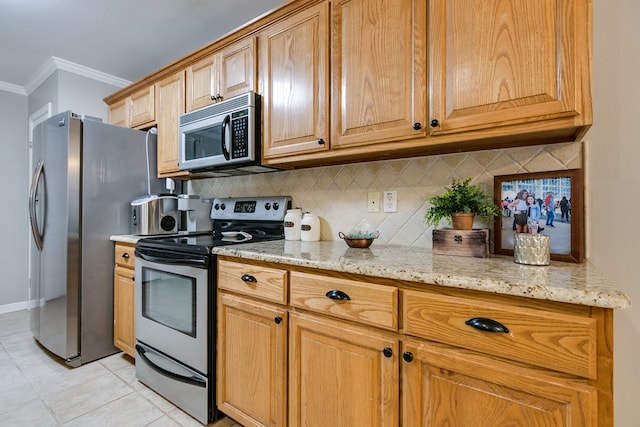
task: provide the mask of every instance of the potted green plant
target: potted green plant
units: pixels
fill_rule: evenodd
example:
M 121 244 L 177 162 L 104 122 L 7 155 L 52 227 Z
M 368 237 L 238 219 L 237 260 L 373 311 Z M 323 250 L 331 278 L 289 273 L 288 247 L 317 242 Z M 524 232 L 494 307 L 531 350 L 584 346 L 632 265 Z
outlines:
M 487 223 L 491 221 L 494 217 L 500 215 L 500 208 L 495 204 L 490 196 L 484 193 L 480 186 L 470 184 L 472 178 L 468 178 L 463 181 L 459 181 L 454 178 L 451 187 L 445 187 L 444 195 L 434 196 L 429 199 L 431 206 L 426 213 L 424 219 L 427 224 L 436 227 L 443 218 L 448 220 L 454 229 L 465 230 L 471 230 L 473 225 L 473 220 L 476 215 L 483 221 Z

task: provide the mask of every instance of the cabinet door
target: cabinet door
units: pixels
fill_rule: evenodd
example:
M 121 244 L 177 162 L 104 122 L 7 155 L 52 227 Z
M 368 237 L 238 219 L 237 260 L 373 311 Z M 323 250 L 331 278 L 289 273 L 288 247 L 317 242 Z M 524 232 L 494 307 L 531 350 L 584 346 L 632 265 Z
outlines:
M 332 96 L 332 148 L 406 139 L 425 136 L 427 111 L 426 74 L 426 2 L 417 0 L 338 0 L 332 3 L 332 50 L 331 54 Z
M 118 126 L 125 127 L 129 127 L 130 123 L 130 98 L 128 97 L 109 106 L 109 123 Z
M 179 170 L 178 165 L 178 137 L 179 115 L 185 112 L 185 108 L 184 93 L 185 89 L 184 76 L 184 71 L 181 71 L 157 83 L 155 88 L 157 99 L 157 126 L 158 130 L 157 139 L 157 143 L 158 173 L 159 177 L 167 176 L 186 175 L 187 173 Z
M 403 343 L 402 380 L 402 405 L 403 425 L 409 427 L 464 426 L 484 427 L 505 426 L 547 426 L 584 427 L 597 425 L 597 390 L 585 381 L 539 369 L 533 369 L 487 357 L 475 353 L 441 345 L 406 339 Z
M 150 87 L 141 90 L 131 95 L 131 118 L 130 127 L 135 127 L 150 123 L 155 119 L 155 88 L 152 84 Z
M 219 63 L 219 54 L 213 54 L 199 61 L 187 68 L 186 73 L 186 111 L 191 111 L 212 104 L 215 100 L 216 94 L 219 94 L 219 82 L 215 79 L 218 75 Z
M 260 73 L 263 97 L 264 137 L 264 158 L 270 158 L 294 154 L 324 151 L 329 148 L 328 134 L 329 102 L 329 84 L 328 63 L 329 59 L 328 36 L 328 2 L 317 5 L 269 27 L 260 35 Z
M 130 356 L 135 358 L 135 339 L 134 316 L 134 270 L 120 266 L 116 266 L 114 270 L 114 345 L 121 350 Z
M 287 311 L 277 306 L 227 294 L 220 293 L 218 303 L 217 350 L 217 405 L 220 410 L 245 426 L 286 426 L 286 397 Z
M 290 313 L 289 392 L 289 426 L 397 426 L 399 421 L 399 381 L 398 376 L 399 366 L 398 341 L 395 337 L 372 328 L 360 327 L 346 323 L 298 313 Z
M 490 0 L 479 2 L 472 0 L 431 0 L 429 12 L 429 81 L 432 129 L 434 135 L 563 117 L 573 118 L 578 121 L 590 121 L 590 108 L 580 104 L 583 97 L 590 100 L 589 77 L 589 37 L 587 6 L 585 0 L 568 0 L 560 2 L 553 0 Z
M 246 92 L 255 90 L 255 85 L 257 77 L 256 46 L 255 37 L 248 37 L 235 42 L 219 51 L 220 58 L 219 75 L 219 95 L 224 99 L 244 94 Z

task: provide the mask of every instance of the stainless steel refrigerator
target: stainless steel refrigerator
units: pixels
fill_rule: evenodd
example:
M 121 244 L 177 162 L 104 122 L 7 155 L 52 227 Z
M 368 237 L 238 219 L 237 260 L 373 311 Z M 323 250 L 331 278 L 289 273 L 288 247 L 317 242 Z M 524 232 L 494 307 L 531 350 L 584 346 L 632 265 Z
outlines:
M 113 345 L 113 290 L 114 248 L 109 236 L 130 233 L 130 200 L 147 193 L 147 147 L 155 177 L 155 137 L 151 138 L 145 132 L 106 124 L 90 119 L 83 119 L 68 111 L 49 118 L 34 129 L 32 155 L 34 167 L 29 195 L 29 217 L 31 228 L 31 245 L 30 322 L 33 335 L 46 349 L 65 360 L 68 365 L 75 367 L 119 351 Z M 151 182 L 153 191 L 162 191 L 162 181 L 152 178 Z

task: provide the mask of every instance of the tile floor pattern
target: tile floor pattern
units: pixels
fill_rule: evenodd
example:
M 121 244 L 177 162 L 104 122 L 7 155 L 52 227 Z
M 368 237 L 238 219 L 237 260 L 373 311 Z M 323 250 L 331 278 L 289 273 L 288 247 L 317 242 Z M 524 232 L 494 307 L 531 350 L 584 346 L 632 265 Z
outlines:
M 69 368 L 40 347 L 29 332 L 29 311 L 24 310 L 0 315 L 0 426 L 7 427 L 87 427 L 110 426 L 127 427 L 131 426 L 166 427 L 203 427 L 198 422 L 139 382 L 135 377 L 133 362 L 129 357 L 119 353 L 74 369 Z M 227 417 L 210 426 L 221 427 L 242 427 Z

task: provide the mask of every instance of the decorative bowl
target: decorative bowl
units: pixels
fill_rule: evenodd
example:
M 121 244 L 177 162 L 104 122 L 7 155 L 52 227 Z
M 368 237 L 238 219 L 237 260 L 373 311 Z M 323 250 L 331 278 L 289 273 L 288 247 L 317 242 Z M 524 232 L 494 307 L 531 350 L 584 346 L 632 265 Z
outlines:
M 338 232 L 339 237 L 343 239 L 349 247 L 354 248 L 366 248 L 370 247 L 374 240 L 374 239 L 378 237 L 378 233 L 371 233 L 365 236 L 364 237 L 360 235 L 346 234 L 342 232 Z

